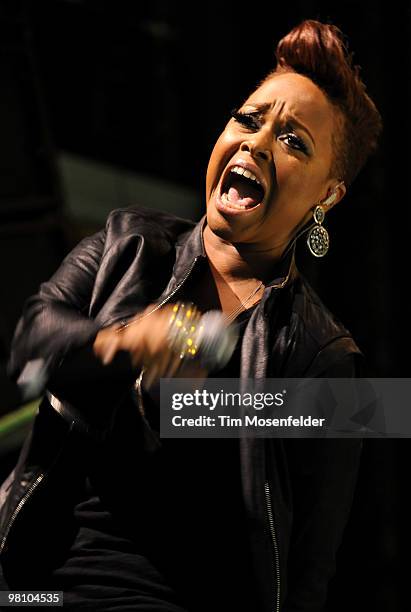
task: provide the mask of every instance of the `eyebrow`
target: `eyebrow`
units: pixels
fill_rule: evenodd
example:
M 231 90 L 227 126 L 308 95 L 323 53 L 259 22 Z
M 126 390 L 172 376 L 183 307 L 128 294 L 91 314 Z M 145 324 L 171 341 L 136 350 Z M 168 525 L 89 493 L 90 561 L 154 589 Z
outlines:
M 282 119 L 283 121 L 292 126 L 296 126 L 305 131 L 310 138 L 315 147 L 315 141 L 312 135 L 306 126 L 299 121 L 295 116 L 289 113 L 289 114 L 283 116 Z M 269 103 L 249 103 L 249 105 L 255 106 L 258 110 L 258 114 L 263 114 L 267 112 L 273 105 Z

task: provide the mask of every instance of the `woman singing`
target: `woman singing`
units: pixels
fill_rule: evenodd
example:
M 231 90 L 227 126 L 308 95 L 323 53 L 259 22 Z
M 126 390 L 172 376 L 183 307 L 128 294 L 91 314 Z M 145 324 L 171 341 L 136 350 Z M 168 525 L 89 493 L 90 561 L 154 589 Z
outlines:
M 27 302 L 15 333 L 9 368 L 16 380 L 28 362 L 43 358 L 49 373 L 47 389 L 17 465 L 1 489 L 1 556 L 4 578 L 10 589 L 63 590 L 65 609 L 160 612 L 244 611 L 251 612 L 319 612 L 325 606 L 328 584 L 335 571 L 335 559 L 350 510 L 362 446 L 359 439 L 283 439 L 277 438 L 159 439 L 159 378 L 174 376 L 242 378 L 289 377 L 359 377 L 364 358 L 347 328 L 327 309 L 295 265 L 295 241 L 301 234 L 314 258 L 326 256 L 330 238 L 325 227 L 329 211 L 340 201 L 376 146 L 383 122 L 346 50 L 339 28 L 308 19 L 293 29 L 276 47 L 277 66 L 232 113 L 211 154 L 206 175 L 206 214 L 196 223 L 168 214 L 137 207 L 115 210 L 109 215 L 105 229 L 83 240 L 65 259 L 55 274 Z M 173 308 L 192 301 L 201 312 L 219 309 L 237 329 L 237 343 L 229 360 L 218 371 L 209 371 L 195 360 L 181 359 L 169 342 Z

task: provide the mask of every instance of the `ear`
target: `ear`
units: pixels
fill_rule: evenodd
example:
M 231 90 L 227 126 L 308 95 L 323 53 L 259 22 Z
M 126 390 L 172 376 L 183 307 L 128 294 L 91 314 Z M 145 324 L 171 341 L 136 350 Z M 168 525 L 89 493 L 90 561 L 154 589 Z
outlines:
M 328 189 L 327 195 L 323 200 L 317 203 L 323 205 L 325 213 L 326 213 L 341 200 L 344 196 L 346 192 L 346 187 L 343 181 L 335 184 L 335 180 Z M 295 229 L 295 234 L 311 220 L 313 220 L 313 213 L 315 206 L 314 205 L 309 209 L 304 217 Z M 324 205 L 328 199 L 330 204 Z
M 346 187 L 344 181 L 340 181 L 340 182 L 331 186 L 328 191 L 325 199 L 320 202 L 325 208 L 326 213 L 341 200 L 344 196 L 346 192 Z

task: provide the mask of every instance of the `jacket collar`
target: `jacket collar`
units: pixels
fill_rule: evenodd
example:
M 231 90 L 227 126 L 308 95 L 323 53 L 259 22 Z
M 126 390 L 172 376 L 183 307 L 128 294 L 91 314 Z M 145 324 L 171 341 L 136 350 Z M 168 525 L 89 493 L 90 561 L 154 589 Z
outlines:
M 198 258 L 207 258 L 203 240 L 203 230 L 207 222 L 206 215 L 205 213 L 202 218 L 191 228 L 179 236 L 176 242 L 176 258 L 174 268 L 174 277 L 179 280 L 187 274 Z
M 176 259 L 174 269 L 174 277 L 177 282 L 189 274 L 198 259 L 207 259 L 203 238 L 203 232 L 207 222 L 207 217 L 205 213 L 200 220 L 191 228 L 182 234 L 178 239 L 176 243 Z M 295 247 L 296 243 L 294 239 L 288 246 L 279 260 L 273 265 L 271 279 L 266 285 L 266 289 L 281 288 L 288 284 L 298 274 L 295 262 Z

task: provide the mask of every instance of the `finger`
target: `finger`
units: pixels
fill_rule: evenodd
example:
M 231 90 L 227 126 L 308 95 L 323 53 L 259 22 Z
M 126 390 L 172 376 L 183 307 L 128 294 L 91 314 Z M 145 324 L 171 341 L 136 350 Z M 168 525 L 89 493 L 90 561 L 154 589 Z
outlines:
M 200 366 L 198 362 L 192 361 L 184 361 L 182 368 L 178 371 L 178 376 L 182 378 L 198 378 L 202 379 L 207 378 L 208 374 L 207 370 Z
M 170 351 L 164 351 L 161 356 L 156 359 L 152 366 L 147 379 L 146 378 L 147 384 L 151 385 L 155 382 L 162 377 L 164 377 L 164 372 L 167 366 L 167 364 L 170 358 Z
M 113 337 L 109 339 L 101 349 L 101 356 L 103 364 L 106 365 L 111 362 L 114 356 L 117 351 L 117 348 L 119 343 L 119 339 L 117 337 Z
M 142 366 L 143 357 L 143 353 L 144 353 L 143 347 L 139 346 L 138 346 L 132 350 L 130 348 L 129 351 L 133 367 Z M 147 363 L 145 363 L 146 366 L 150 365 Z
M 164 376 L 167 377 L 174 377 L 175 375 L 183 365 L 183 359 L 180 358 L 179 354 L 172 353 L 170 362 L 169 362 L 167 370 Z
M 176 356 L 174 352 L 170 350 L 168 350 L 165 354 L 162 363 L 160 378 L 166 378 L 170 377 L 170 372 L 171 372 L 173 368 L 173 364 Z
M 97 335 L 93 343 L 93 350 L 96 356 L 102 356 L 102 353 L 104 349 L 107 344 L 108 339 L 111 338 L 111 334 L 110 334 L 105 330 L 100 330 Z
M 150 366 L 145 368 L 144 385 L 146 389 L 150 389 L 157 377 L 158 371 L 158 365 L 154 363 Z

